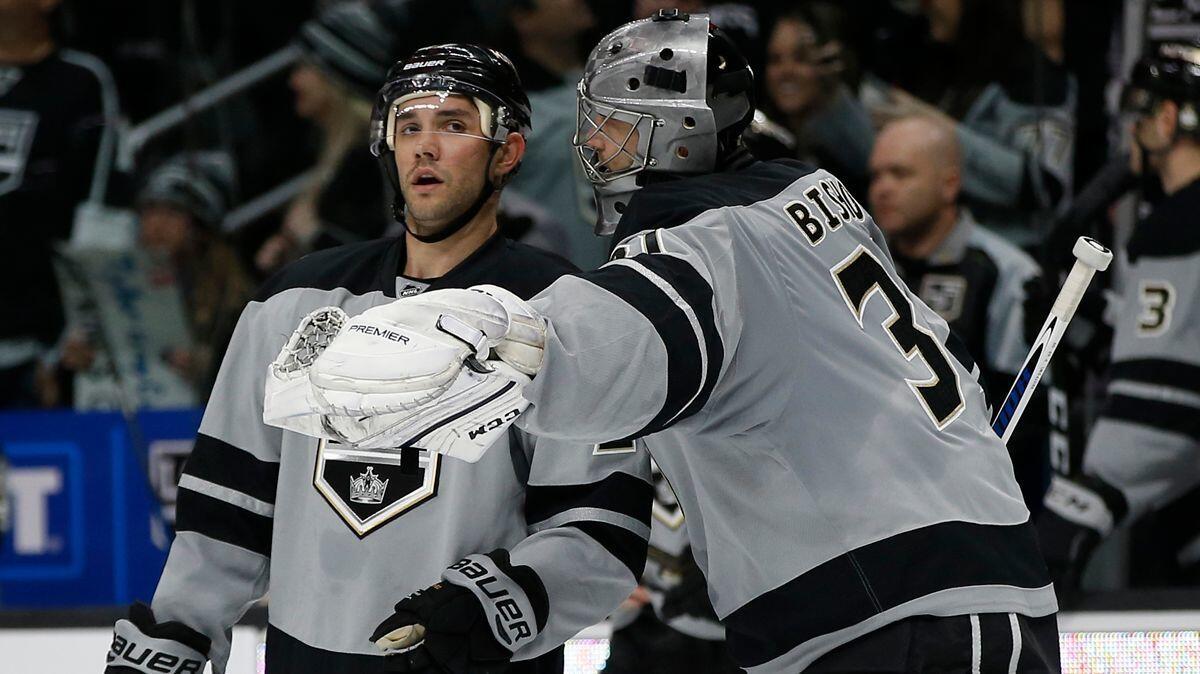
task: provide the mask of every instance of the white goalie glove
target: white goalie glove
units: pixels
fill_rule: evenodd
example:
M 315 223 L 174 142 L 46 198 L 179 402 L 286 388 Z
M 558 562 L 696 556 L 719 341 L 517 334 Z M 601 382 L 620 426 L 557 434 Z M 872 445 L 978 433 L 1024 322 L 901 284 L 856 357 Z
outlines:
M 271 425 L 364 448 L 418 447 L 474 462 L 529 404 L 520 394 L 541 365 L 546 323 L 522 299 L 494 285 L 433 291 L 373 308 L 350 320 L 336 306 L 317 310 L 305 318 L 269 369 L 264 404 L 264 421 Z

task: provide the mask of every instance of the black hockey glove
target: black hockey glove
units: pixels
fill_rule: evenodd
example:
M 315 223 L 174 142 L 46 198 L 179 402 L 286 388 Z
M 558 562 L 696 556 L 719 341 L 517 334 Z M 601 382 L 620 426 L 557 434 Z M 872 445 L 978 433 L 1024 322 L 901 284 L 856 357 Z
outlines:
M 1097 478 L 1089 476 L 1080 476 L 1070 479 L 1055 474 L 1044 500 L 1045 509 L 1036 520 L 1036 527 L 1040 546 L 1059 596 L 1065 598 L 1078 590 L 1080 578 L 1092 553 L 1099 544 L 1125 516 L 1127 509 L 1125 498 L 1117 489 Z
M 114 638 L 107 657 L 105 674 L 158 674 L 162 672 L 171 672 L 175 674 L 201 674 L 206 664 L 211 643 L 208 637 L 177 621 L 157 623 L 150 607 L 141 603 L 135 603 L 130 607 L 129 618 L 117 621 L 114 631 Z
M 545 589 L 534 571 L 527 566 L 512 566 L 507 550 L 500 549 L 487 554 L 471 555 L 449 567 L 442 575 L 443 581 L 409 596 L 395 605 L 395 613 L 380 624 L 369 639 L 389 654 L 387 672 L 433 672 L 451 674 L 497 674 L 506 670 L 514 652 L 534 639 L 545 625 L 549 606 Z
M 661 618 L 666 621 L 682 616 L 686 616 L 719 622 L 709 596 L 705 577 L 694 560 L 690 549 L 683 554 L 686 560 L 681 569 L 681 577 L 680 582 L 665 593 L 661 611 Z

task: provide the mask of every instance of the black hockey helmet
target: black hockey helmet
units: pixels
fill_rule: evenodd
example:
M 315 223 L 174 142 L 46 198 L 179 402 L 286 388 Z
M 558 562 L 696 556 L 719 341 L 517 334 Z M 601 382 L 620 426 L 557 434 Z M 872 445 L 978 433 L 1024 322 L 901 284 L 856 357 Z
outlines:
M 498 143 L 502 143 L 509 132 L 527 134 L 531 127 L 531 106 L 515 67 L 507 56 L 492 48 L 469 44 L 445 44 L 421 48 L 407 58 L 395 63 L 387 74 L 386 81 L 377 96 L 372 114 L 371 150 L 377 157 L 391 152 L 391 129 L 396 105 L 406 98 L 434 93 L 460 94 L 485 105 L 480 112 L 488 115 L 488 119 L 481 118 L 481 129 Z
M 527 134 L 531 128 L 532 109 L 516 68 L 508 57 L 497 50 L 479 45 L 458 43 L 423 47 L 392 66 L 376 98 L 371 119 L 370 148 L 394 189 L 393 216 L 402 223 L 404 204 L 393 153 L 394 124 L 399 107 L 408 100 L 433 94 L 457 94 L 470 98 L 479 109 L 481 130 L 490 142 L 489 161 L 499 147 L 505 143 L 509 133 Z M 426 241 L 441 240 L 456 232 L 470 220 L 499 186 L 486 179 L 484 187 L 474 204 L 438 235 L 421 238 Z
M 1200 134 L 1200 53 L 1200 41 L 1186 42 L 1165 42 L 1160 44 L 1135 64 L 1128 83 L 1122 93 L 1121 108 L 1126 114 L 1143 115 L 1151 113 L 1162 100 L 1171 100 L 1179 106 L 1178 125 L 1181 132 L 1196 135 Z

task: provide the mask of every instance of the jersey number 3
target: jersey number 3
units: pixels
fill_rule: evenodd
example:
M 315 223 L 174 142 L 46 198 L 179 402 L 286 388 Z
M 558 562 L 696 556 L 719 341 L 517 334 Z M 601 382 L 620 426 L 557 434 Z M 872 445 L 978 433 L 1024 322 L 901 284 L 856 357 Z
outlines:
M 848 307 L 862 328 L 865 308 L 873 294 L 878 292 L 891 308 L 891 315 L 881 324 L 901 354 L 908 361 L 919 355 L 931 372 L 931 377 L 924 380 L 905 380 L 938 430 L 943 429 L 957 417 L 965 407 L 957 372 L 953 367 L 943 346 L 929 330 L 916 324 L 913 306 L 907 293 L 890 277 L 881 263 L 863 247 L 859 247 L 830 271 Z

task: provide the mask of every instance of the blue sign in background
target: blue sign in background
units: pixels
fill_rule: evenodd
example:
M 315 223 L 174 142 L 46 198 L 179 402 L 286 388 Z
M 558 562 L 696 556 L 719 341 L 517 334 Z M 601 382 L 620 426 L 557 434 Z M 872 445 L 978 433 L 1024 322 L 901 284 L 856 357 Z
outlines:
M 137 417 L 143 441 L 135 446 L 125 420 L 118 413 L 33 412 L 0 414 L 0 449 L 9 459 L 10 528 L 0 544 L 0 608 L 48 608 L 126 604 L 135 599 L 150 600 L 164 563 L 171 535 L 147 475 L 146 447 L 158 440 L 192 440 L 200 422 L 200 410 L 144 412 Z

